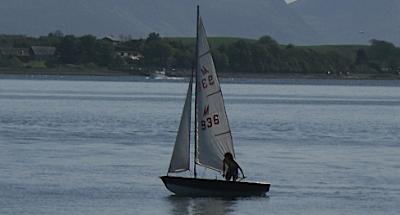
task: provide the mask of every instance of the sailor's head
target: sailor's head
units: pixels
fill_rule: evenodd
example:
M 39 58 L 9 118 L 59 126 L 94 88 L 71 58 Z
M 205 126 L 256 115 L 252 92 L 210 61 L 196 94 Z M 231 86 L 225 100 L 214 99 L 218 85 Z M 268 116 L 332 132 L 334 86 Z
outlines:
M 233 159 L 233 155 L 229 152 L 228 152 L 224 154 L 224 158 L 229 159 Z

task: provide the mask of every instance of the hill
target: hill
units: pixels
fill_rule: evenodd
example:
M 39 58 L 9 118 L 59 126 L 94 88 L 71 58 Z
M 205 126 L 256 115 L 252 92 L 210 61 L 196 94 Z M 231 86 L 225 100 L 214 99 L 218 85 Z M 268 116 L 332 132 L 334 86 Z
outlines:
M 93 34 L 98 36 L 115 35 L 130 35 L 135 38 L 147 36 L 151 32 L 159 32 L 162 36 L 175 37 L 182 37 L 193 36 L 195 31 L 195 1 L 185 0 L 116 0 L 112 1 L 106 0 L 76 0 L 72 1 L 58 0 L 37 0 L 33 1 L 19 0 L 2 0 L 0 7 L 0 34 L 22 34 L 35 36 L 44 35 L 56 30 L 60 30 L 65 33 L 78 35 Z M 258 38 L 264 35 L 269 35 L 284 43 L 308 44 L 317 40 L 316 33 L 299 16 L 295 14 L 283 0 L 253 0 L 249 1 L 233 0 L 201 0 L 201 10 L 209 36 L 220 36 Z
M 321 37 L 321 42 L 327 44 L 365 44 L 371 39 L 386 40 L 400 45 L 400 1 L 396 0 L 324 0 L 298 0 L 289 5 L 303 20 L 318 32 Z

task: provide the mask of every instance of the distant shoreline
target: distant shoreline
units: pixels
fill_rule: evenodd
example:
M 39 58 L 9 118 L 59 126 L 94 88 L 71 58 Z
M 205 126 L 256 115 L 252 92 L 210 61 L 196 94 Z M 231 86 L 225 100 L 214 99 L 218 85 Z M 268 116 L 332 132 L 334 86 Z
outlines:
M 324 74 L 285 74 L 271 73 L 267 74 L 253 73 L 240 73 L 224 72 L 217 75 L 222 78 L 247 79 L 320 79 L 343 80 L 400 80 L 400 75 L 392 74 L 356 74 L 340 75 L 330 74 L 332 75 Z M 58 68 L 53 69 L 0 69 L 0 75 L 35 75 L 58 76 L 103 76 L 107 77 L 120 76 L 141 76 L 145 77 L 150 75 L 151 73 L 147 72 L 133 71 L 132 72 L 118 71 L 111 70 L 98 68 L 94 69 L 78 69 Z M 187 77 L 190 72 L 186 71 L 177 71 L 171 72 L 167 71 L 166 73 L 167 77 Z
M 0 74 L 7 75 L 56 75 L 54 76 L 61 75 L 66 75 L 87 76 L 123 76 L 136 75 L 136 74 L 125 72 L 120 71 L 116 71 L 105 69 L 98 68 L 92 69 L 71 69 L 67 68 L 41 69 L 25 69 L 27 68 L 16 69 L 10 68 L 12 69 L 0 69 Z

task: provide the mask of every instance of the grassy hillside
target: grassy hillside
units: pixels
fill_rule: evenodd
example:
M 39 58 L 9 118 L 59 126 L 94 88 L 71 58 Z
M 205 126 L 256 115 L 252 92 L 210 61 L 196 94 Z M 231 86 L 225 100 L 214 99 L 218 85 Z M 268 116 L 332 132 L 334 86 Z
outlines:
M 366 49 L 369 47 L 366 45 L 312 45 L 307 46 L 296 46 L 297 48 L 304 49 L 310 49 L 322 54 L 326 54 L 330 52 L 334 52 L 348 59 L 355 60 L 357 50 L 362 49 Z M 230 45 L 241 40 L 250 43 L 254 43 L 258 41 L 254 39 L 241 38 L 231 37 L 209 37 L 208 40 L 211 47 L 229 46 Z M 172 41 L 182 42 L 184 45 L 193 46 L 194 48 L 195 38 L 187 37 L 170 37 L 165 39 Z M 284 48 L 288 45 L 281 45 L 280 44 L 281 48 Z

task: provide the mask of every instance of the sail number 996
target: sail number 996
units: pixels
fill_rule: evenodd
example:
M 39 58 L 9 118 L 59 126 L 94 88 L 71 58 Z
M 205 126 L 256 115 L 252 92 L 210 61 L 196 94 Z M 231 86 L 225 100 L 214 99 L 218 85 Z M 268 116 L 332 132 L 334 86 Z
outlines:
M 214 126 L 219 124 L 220 123 L 219 116 L 218 114 L 214 114 L 212 117 L 208 117 L 204 120 L 201 121 L 201 126 L 202 130 L 204 130 L 208 128 L 210 128 Z

